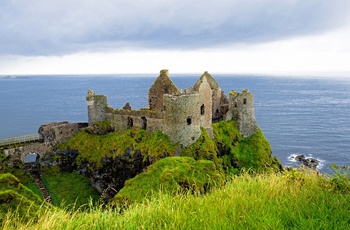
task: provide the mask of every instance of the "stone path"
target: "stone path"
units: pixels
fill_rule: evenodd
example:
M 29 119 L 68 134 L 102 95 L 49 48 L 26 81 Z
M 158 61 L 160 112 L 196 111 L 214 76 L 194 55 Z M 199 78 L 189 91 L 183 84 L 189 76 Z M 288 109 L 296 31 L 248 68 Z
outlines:
M 52 199 L 50 195 L 49 192 L 43 183 L 41 178 L 39 174 L 37 173 L 32 173 L 32 175 L 34 178 L 35 182 L 41 193 L 44 199 L 44 201 L 52 204 L 52 202 L 53 204 Z

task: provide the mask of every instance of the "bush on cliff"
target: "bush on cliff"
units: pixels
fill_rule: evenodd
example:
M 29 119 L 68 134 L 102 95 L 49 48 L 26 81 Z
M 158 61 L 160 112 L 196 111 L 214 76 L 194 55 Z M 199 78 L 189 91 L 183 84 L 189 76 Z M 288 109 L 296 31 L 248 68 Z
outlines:
M 207 192 L 216 185 L 223 183 L 223 175 L 216 168 L 216 167 L 212 161 L 204 160 L 199 160 L 197 161 L 190 157 L 167 157 L 156 162 L 148 167 L 146 172 L 144 172 L 125 182 L 125 185 L 114 198 L 114 203 L 127 203 L 140 202 L 145 199 L 153 197 L 160 191 L 170 194 L 175 194 L 178 192 L 186 192 L 202 194 Z

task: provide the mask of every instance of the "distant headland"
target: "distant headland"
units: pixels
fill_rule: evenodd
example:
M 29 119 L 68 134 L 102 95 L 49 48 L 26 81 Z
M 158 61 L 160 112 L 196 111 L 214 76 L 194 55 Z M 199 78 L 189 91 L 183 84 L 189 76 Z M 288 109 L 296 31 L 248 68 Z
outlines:
M 7 76 L 0 76 L 0 79 L 27 79 L 30 77 L 24 76 L 13 76 L 9 75 Z

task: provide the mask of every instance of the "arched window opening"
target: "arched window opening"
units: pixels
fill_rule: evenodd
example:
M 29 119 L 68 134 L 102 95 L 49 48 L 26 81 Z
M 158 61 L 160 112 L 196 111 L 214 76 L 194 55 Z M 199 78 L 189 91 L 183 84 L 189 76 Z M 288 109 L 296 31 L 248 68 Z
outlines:
M 146 130 L 147 126 L 147 121 L 146 117 L 141 117 L 141 128 L 145 130 Z
M 200 114 L 203 115 L 205 114 L 205 107 L 203 103 L 200 108 Z
M 187 117 L 187 125 L 191 125 L 192 121 L 192 119 L 189 115 L 189 117 Z
M 128 129 L 132 127 L 133 127 L 133 119 L 130 117 L 128 117 L 127 120 L 127 127 Z
M 246 104 L 247 100 L 248 99 L 244 98 L 243 103 L 244 104 Z

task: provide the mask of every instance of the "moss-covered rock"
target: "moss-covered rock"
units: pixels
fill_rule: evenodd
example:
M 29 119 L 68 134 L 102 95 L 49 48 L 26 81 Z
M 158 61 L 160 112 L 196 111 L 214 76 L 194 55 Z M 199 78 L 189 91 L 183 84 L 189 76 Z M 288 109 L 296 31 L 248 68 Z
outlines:
M 90 134 L 86 132 L 81 132 L 76 134 L 66 143 L 60 146 L 61 151 L 70 151 L 75 150 L 79 152 L 78 156 L 74 159 L 80 174 L 90 178 L 94 187 L 99 191 L 106 200 L 113 198 L 116 193 L 123 187 L 126 180 L 132 178 L 143 171 L 151 164 L 162 158 L 175 155 L 178 144 L 171 143 L 167 136 L 160 132 L 149 133 L 144 130 L 134 127 L 121 134 L 114 132 L 103 135 Z
M 163 158 L 178 155 L 190 157 L 195 160 L 211 160 L 216 169 L 225 171 L 228 174 L 236 174 L 242 171 L 242 169 L 251 170 L 255 172 L 277 171 L 282 168 L 277 158 L 271 157 L 272 149 L 260 129 L 256 134 L 244 139 L 234 121 L 224 121 L 213 124 L 214 139 L 211 139 L 203 127 L 200 138 L 191 146 L 181 149 L 178 144 L 171 143 L 168 137 L 160 132 L 149 133 L 144 130 L 135 128 L 130 129 L 121 134 L 114 132 L 103 135 L 98 135 L 85 132 L 81 132 L 76 134 L 66 143 L 60 146 L 60 150 L 71 151 L 73 150 L 79 153 L 74 161 L 80 174 L 85 176 L 91 178 L 93 186 L 109 201 L 115 194 L 124 187 L 124 182 L 134 177 L 147 169 L 148 166 L 153 164 Z
M 197 161 L 190 157 L 168 157 L 157 162 L 149 166 L 146 172 L 142 173 L 131 179 L 125 182 L 125 185 L 114 198 L 114 202 L 117 204 L 124 203 L 141 202 L 144 198 L 149 198 L 155 195 L 160 191 L 172 194 L 178 192 L 185 191 L 189 191 L 193 193 L 204 193 L 211 189 L 215 185 L 223 183 L 223 176 L 221 172 L 217 170 L 215 165 L 212 161 L 206 160 L 199 160 Z
M 83 131 L 76 134 L 67 142 L 59 147 L 61 150 L 72 149 L 76 150 L 80 153 L 76 160 L 78 165 L 83 162 L 88 162 L 95 169 L 103 168 L 103 159 L 106 157 L 115 159 L 118 156 L 122 156 L 129 152 L 129 156 L 138 151 L 143 155 L 145 161 L 149 160 L 153 162 L 157 159 L 169 156 L 174 156 L 176 150 L 177 144 L 171 143 L 167 136 L 160 132 L 149 133 L 144 130 L 134 127 L 126 131 L 121 135 L 114 132 L 103 135 L 96 135 Z

